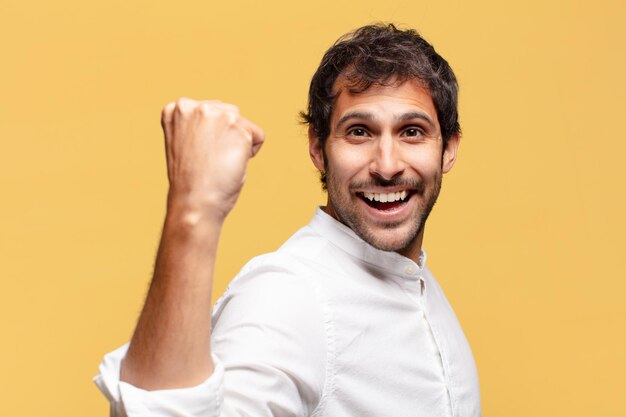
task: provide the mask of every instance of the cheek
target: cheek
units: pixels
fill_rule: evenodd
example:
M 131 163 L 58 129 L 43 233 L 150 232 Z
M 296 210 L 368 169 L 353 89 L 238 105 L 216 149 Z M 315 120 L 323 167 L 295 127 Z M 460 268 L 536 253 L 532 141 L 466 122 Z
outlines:
M 368 163 L 368 158 L 366 154 L 360 150 L 353 147 L 348 147 L 336 145 L 328 148 L 327 159 L 327 171 L 332 173 L 336 178 L 349 178 L 358 175 L 361 171 L 366 170 Z
M 410 167 L 426 180 L 439 175 L 441 171 L 441 163 L 442 153 L 434 149 L 413 149 L 409 152 L 405 152 L 405 160 Z

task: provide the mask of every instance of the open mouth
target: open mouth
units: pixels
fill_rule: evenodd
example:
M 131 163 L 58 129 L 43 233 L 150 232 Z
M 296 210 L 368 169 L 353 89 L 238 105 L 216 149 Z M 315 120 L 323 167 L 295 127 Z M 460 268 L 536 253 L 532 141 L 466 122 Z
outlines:
M 403 191 L 388 193 L 381 193 L 361 192 L 356 194 L 367 203 L 372 208 L 383 211 L 388 211 L 396 209 L 405 204 L 406 204 L 414 193 L 414 191 L 403 190 Z

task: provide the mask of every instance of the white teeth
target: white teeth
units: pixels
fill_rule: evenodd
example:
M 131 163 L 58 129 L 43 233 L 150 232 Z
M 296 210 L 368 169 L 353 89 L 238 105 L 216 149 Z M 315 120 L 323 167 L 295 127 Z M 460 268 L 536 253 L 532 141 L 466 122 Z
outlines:
M 363 195 L 366 198 L 371 201 L 384 202 L 394 202 L 400 200 L 405 200 L 408 194 L 407 190 L 404 190 L 400 192 L 390 193 L 378 193 L 364 192 Z

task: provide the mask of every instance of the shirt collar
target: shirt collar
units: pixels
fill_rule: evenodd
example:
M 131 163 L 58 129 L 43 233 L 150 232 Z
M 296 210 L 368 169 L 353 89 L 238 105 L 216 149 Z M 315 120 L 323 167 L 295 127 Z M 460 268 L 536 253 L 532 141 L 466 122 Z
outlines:
M 340 249 L 364 262 L 384 269 L 401 276 L 409 278 L 417 278 L 425 267 L 426 259 L 426 252 L 421 248 L 418 264 L 406 257 L 395 252 L 384 251 L 375 248 L 360 238 L 354 231 L 325 212 L 318 206 L 313 217 L 309 225 L 313 231 L 325 238 Z

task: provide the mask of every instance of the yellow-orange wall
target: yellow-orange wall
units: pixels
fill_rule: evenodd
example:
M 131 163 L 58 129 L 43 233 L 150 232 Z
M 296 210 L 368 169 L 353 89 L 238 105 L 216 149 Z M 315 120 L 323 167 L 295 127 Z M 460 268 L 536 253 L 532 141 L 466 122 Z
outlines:
M 145 295 L 163 217 L 166 179 L 159 115 L 162 105 L 178 97 L 217 98 L 238 104 L 245 115 L 266 129 L 268 140 L 261 154 L 252 162 L 244 191 L 226 226 L 220 247 L 215 298 L 248 258 L 273 249 L 310 218 L 316 205 L 325 201 L 308 155 L 304 129 L 297 124 L 296 113 L 304 107 L 309 80 L 326 48 L 341 34 L 363 24 L 383 19 L 418 28 L 452 64 L 461 84 L 460 107 L 464 135 L 456 168 L 444 179 L 443 192 L 428 225 L 425 242 L 430 265 L 453 304 L 473 348 L 480 375 L 485 416 L 626 416 L 626 316 L 625 219 L 626 7 L 624 1 L 417 1 L 385 0 L 287 2 L 197 1 L 34 1 L 0 0 L 0 336 L 0 416 L 105 417 L 108 407 L 91 381 L 103 354 L 128 340 Z

